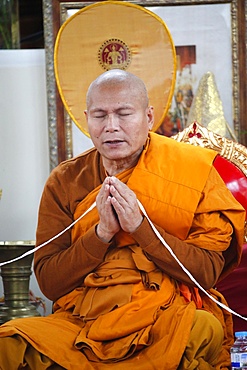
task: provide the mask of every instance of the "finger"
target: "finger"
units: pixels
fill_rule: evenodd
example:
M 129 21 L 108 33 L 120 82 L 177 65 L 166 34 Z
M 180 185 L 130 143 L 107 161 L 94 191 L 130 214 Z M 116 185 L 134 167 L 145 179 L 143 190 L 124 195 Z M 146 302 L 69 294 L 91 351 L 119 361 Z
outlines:
M 110 187 L 110 191 L 111 195 L 116 197 L 117 200 L 121 202 L 123 200 L 127 203 L 132 203 L 136 198 L 135 194 L 127 185 L 123 183 L 119 180 L 115 178 L 114 177 L 112 182 L 111 180 Z
M 110 178 L 109 179 L 109 185 L 111 185 L 115 187 L 119 192 L 120 193 L 128 191 L 130 191 L 129 187 L 121 181 L 115 177 L 114 176 Z
M 126 212 L 133 212 L 133 210 L 135 210 L 139 209 L 139 205 L 138 207 L 136 196 L 134 192 L 128 188 L 129 191 L 127 192 L 119 193 L 118 189 L 112 185 L 110 187 L 110 192 L 111 194 L 117 201 L 125 211 Z M 115 202 L 114 205 L 115 207 Z
M 96 198 L 96 202 L 101 203 L 99 204 L 104 204 L 109 196 L 110 196 L 110 188 L 109 184 L 103 184 Z

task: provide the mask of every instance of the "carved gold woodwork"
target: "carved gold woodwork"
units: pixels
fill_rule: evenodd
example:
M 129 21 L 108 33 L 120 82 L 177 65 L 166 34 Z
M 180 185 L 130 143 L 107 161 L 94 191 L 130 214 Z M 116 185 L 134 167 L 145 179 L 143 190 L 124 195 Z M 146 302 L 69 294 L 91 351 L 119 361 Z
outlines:
M 181 132 L 180 132 L 170 138 L 174 139 L 179 142 L 184 142 L 193 145 L 215 150 L 223 157 L 232 163 L 247 177 L 247 148 L 241 144 L 221 136 L 209 130 L 205 127 L 201 126 L 198 122 L 195 121 L 191 124 Z M 245 221 L 244 232 L 244 240 L 247 244 L 247 221 Z
M 247 176 L 247 148 L 243 145 L 214 133 L 201 125 L 195 121 L 182 131 L 171 137 L 178 141 L 188 143 L 197 146 L 203 147 L 217 151 L 220 155 L 231 162 L 235 165 Z

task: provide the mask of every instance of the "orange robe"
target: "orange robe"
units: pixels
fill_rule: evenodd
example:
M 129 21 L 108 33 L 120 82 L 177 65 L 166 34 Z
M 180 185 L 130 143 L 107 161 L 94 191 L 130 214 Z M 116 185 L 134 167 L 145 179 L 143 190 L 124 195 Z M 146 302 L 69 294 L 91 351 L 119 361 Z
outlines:
M 230 365 L 229 348 L 233 340 L 231 315 L 228 314 L 208 298 L 187 284 L 181 272 L 181 282 L 170 275 L 159 261 L 159 255 L 165 253 L 159 241 L 155 251 L 151 253 L 139 234 L 128 235 L 120 231 L 107 248 L 102 262 L 98 264 L 86 274 L 81 285 L 58 298 L 54 306 L 55 313 L 45 318 L 20 319 L 4 324 L 0 329 L 0 336 L 20 334 L 37 349 L 67 369 L 107 369 L 115 366 L 116 370 L 123 370 L 128 366 L 134 369 L 177 369 L 188 341 L 196 309 L 200 307 L 211 313 L 219 319 L 224 330 L 224 341 L 217 368 L 226 368 Z M 245 217 L 245 212 L 224 187 L 219 178 L 214 185 L 214 198 L 205 199 L 211 190 L 207 185 L 216 153 L 184 144 L 150 133 L 150 138 L 135 168 L 126 171 L 118 176 L 123 181 L 135 192 L 153 222 L 160 230 L 164 230 L 168 240 L 170 235 L 176 237 L 178 245 L 183 241 L 188 246 L 223 253 L 226 261 L 221 276 L 226 275 L 239 261 L 243 239 L 243 228 Z M 98 221 L 97 209 L 95 208 L 74 226 L 71 235 L 73 245 L 84 235 L 93 230 Z M 78 202 L 74 215 L 75 219 L 88 209 L 95 199 L 99 186 Z M 224 298 L 211 288 L 210 292 L 219 300 L 224 302 Z M 207 228 L 216 230 L 215 235 L 209 234 Z M 41 261 L 37 259 L 35 267 L 37 272 Z M 218 215 L 213 218 L 214 225 L 210 224 L 212 215 Z

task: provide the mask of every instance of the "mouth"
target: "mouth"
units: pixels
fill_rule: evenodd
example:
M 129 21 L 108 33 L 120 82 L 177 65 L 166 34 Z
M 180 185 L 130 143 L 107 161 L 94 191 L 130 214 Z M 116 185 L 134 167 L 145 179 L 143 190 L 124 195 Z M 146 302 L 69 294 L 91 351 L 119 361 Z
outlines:
M 123 140 L 108 140 L 104 141 L 104 144 L 111 145 L 116 145 L 120 144 L 124 142 Z

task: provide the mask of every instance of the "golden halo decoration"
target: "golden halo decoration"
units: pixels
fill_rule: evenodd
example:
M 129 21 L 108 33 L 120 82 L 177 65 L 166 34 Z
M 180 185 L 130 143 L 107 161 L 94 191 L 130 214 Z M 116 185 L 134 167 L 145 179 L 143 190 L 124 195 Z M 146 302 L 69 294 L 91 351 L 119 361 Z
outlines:
M 55 45 L 54 59 L 55 77 L 60 95 L 65 108 L 73 121 L 84 134 L 89 136 L 86 120 L 84 114 L 86 107 L 86 95 L 88 88 L 92 81 L 105 71 L 114 68 L 123 69 L 136 75 L 143 80 L 148 90 L 150 105 L 154 106 L 155 115 L 154 132 L 160 126 L 164 119 L 170 106 L 175 86 L 176 74 L 176 56 L 175 49 L 170 32 L 162 19 L 151 11 L 141 6 L 127 2 L 110 0 L 91 4 L 81 9 L 65 21 L 58 32 Z

